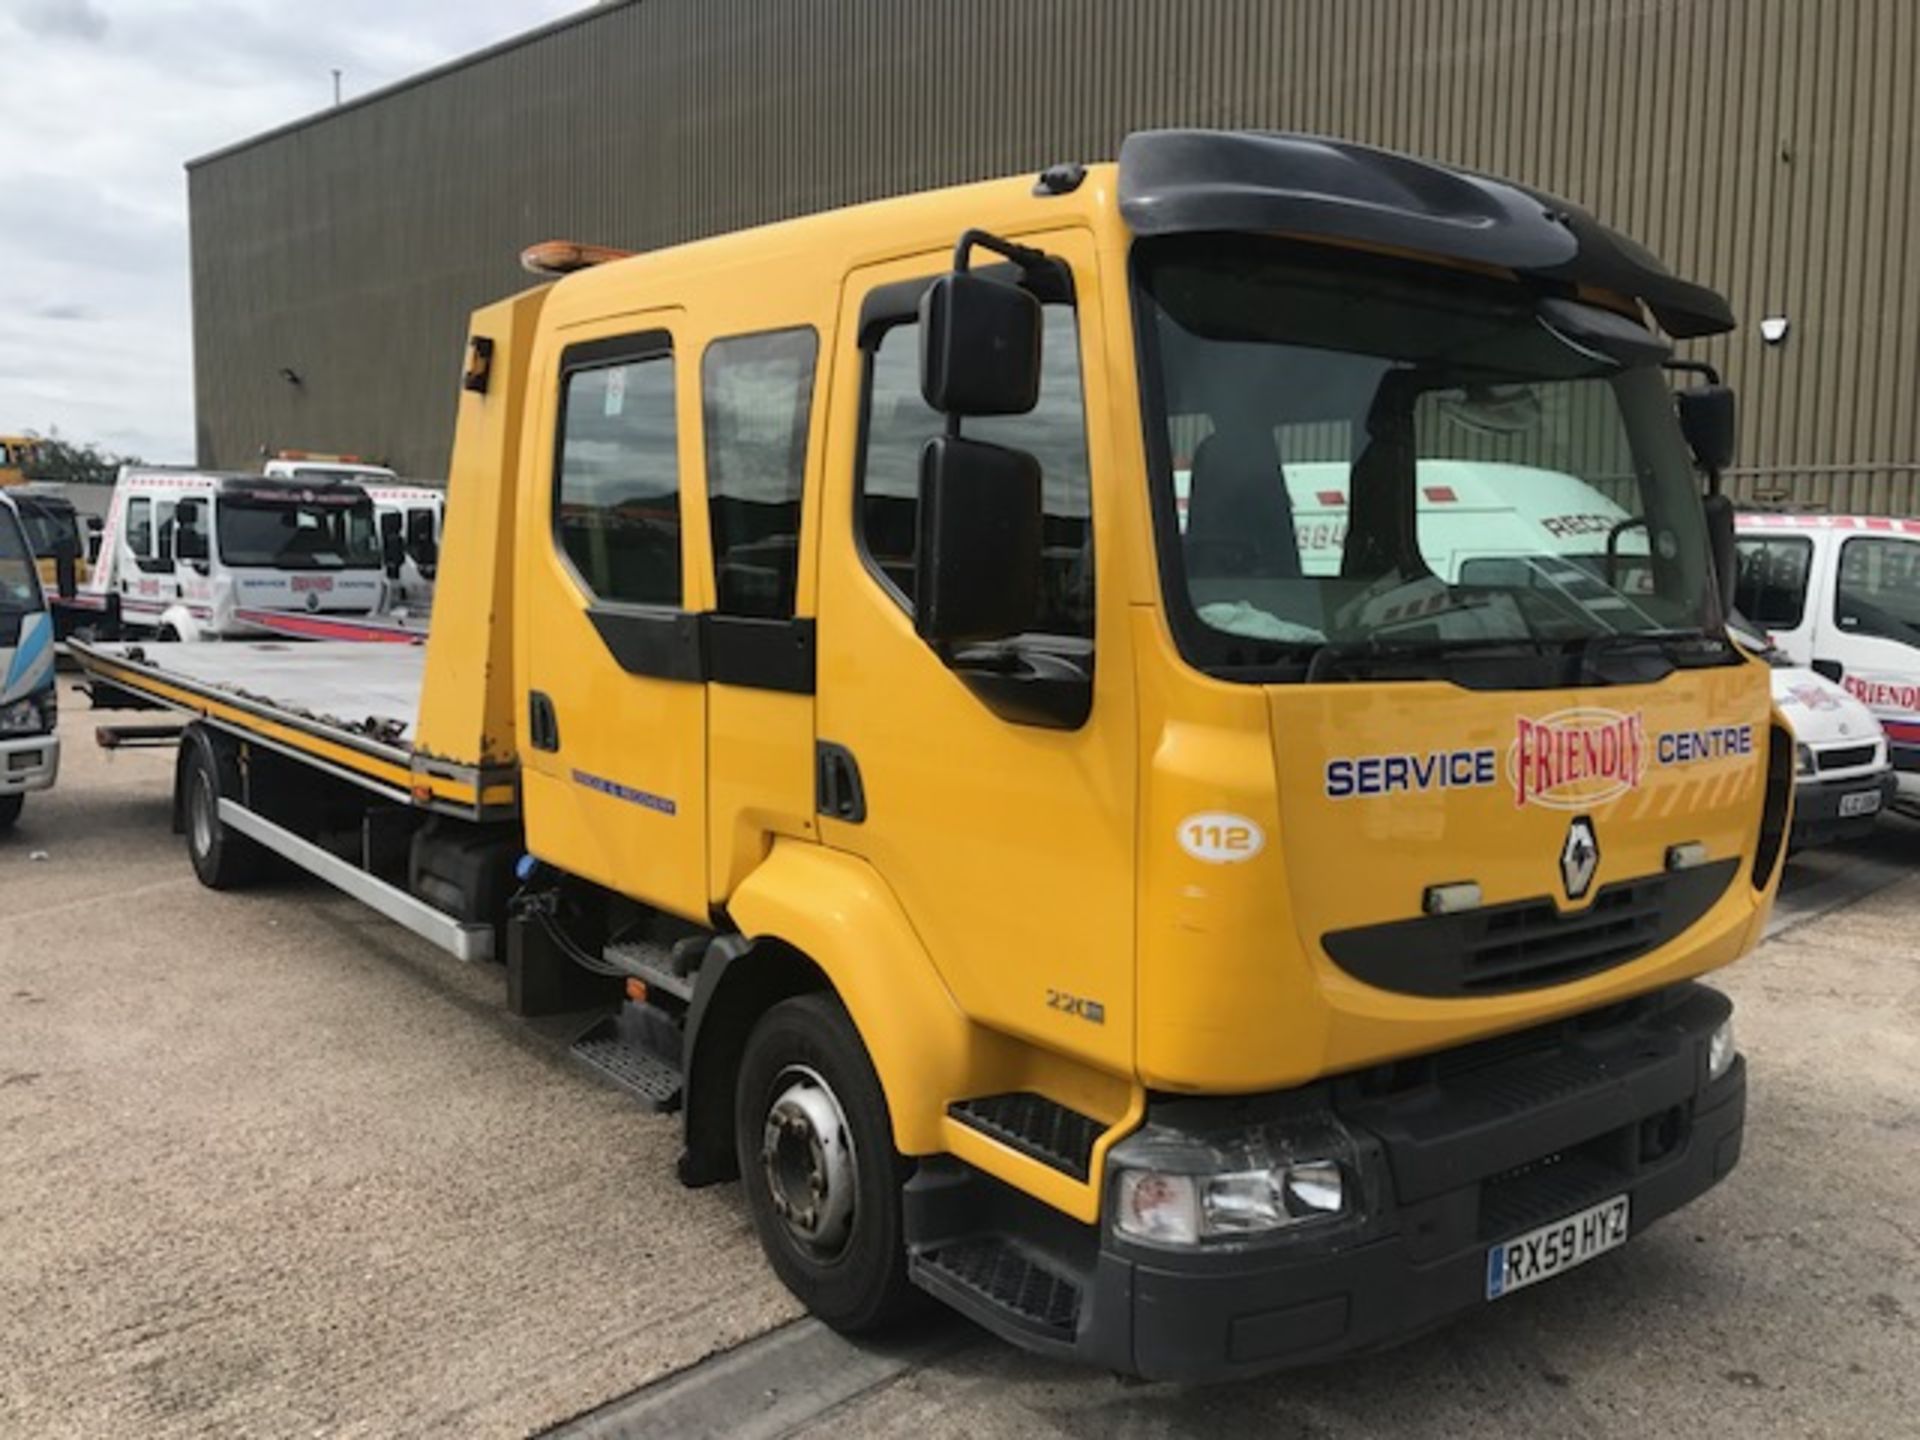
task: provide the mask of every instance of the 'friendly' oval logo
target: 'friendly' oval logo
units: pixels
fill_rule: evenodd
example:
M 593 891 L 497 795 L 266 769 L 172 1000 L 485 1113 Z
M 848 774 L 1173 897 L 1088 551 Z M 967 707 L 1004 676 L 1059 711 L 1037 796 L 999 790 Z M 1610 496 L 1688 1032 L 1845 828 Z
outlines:
M 1517 717 L 1515 739 L 1508 751 L 1507 768 L 1517 807 L 1533 804 L 1565 811 L 1606 804 L 1638 786 L 1647 768 L 1648 752 L 1642 713 L 1624 713 L 1600 707 L 1574 707 L 1536 719 Z

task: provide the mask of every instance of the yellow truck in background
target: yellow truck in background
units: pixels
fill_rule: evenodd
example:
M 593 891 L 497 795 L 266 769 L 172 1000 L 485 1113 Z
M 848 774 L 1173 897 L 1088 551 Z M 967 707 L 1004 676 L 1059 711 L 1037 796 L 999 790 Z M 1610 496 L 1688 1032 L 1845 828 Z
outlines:
M 27 470 L 38 461 L 41 443 L 36 437 L 23 435 L 0 435 L 0 488 L 22 485 L 28 482 Z
M 771 1266 L 817 1316 L 849 1332 L 885 1327 L 924 1291 L 1030 1348 L 1152 1378 L 1216 1379 L 1372 1349 L 1603 1255 L 1724 1178 L 1740 1155 L 1746 1082 L 1725 998 L 1697 981 L 1757 943 L 1778 881 L 1794 765 L 1763 666 L 1725 638 L 1733 517 L 1716 481 L 1731 444 L 1731 392 L 1667 387 L 1668 342 L 1730 329 L 1729 307 L 1564 200 L 1398 154 L 1300 136 L 1169 130 L 1130 136 L 1117 161 L 889 200 L 628 258 L 563 244 L 528 252 L 554 279 L 472 316 L 431 631 L 423 645 L 76 645 L 97 686 L 183 711 L 175 813 L 201 880 L 228 889 L 277 853 L 461 957 L 504 961 L 509 1004 L 523 1014 L 583 1013 L 578 1053 L 684 1123 L 686 1183 L 740 1180 Z M 1570 475 L 1610 502 L 1592 547 L 1523 540 L 1458 574 L 1427 554 L 1421 487 L 1445 460 L 1475 461 L 1491 485 Z M 1311 516 L 1295 516 L 1287 467 L 1338 468 Z

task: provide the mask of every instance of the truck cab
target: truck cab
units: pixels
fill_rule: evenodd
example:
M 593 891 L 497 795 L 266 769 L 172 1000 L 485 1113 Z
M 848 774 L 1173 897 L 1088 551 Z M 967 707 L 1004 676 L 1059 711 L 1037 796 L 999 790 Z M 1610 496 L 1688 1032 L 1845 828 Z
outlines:
M 431 609 L 441 541 L 446 491 L 426 485 L 368 482 L 366 488 L 373 501 L 379 530 L 382 556 L 388 579 L 388 609 L 412 615 L 425 615 Z
M 133 633 L 188 640 L 257 633 L 248 613 L 290 611 L 314 615 L 368 616 L 380 610 L 386 594 L 372 500 L 358 484 L 308 482 L 170 468 L 125 466 L 120 472 L 102 535 L 101 553 L 82 597 L 101 603 L 113 596 L 122 626 Z
M 1166 133 L 1132 138 L 1114 168 L 955 192 L 589 267 L 514 308 L 476 316 L 472 365 L 523 402 L 464 398 L 452 486 L 478 488 L 480 446 L 524 425 L 495 468 L 516 478 L 513 671 L 526 848 L 559 888 L 605 891 L 698 925 L 722 914 L 753 956 L 802 955 L 844 1005 L 888 1097 L 890 1143 L 917 1160 L 903 1224 L 916 1283 L 1024 1342 L 1155 1374 L 1218 1375 L 1338 1353 L 1535 1279 L 1541 1238 L 1638 1228 L 1731 1168 L 1742 1128 L 1724 1002 L 1686 983 L 1754 943 L 1776 884 L 1792 761 L 1762 666 L 1727 641 L 1715 547 L 1732 538 L 1726 502 L 1707 505 L 1661 369 L 1665 341 L 1729 327 L 1724 301 L 1657 270 L 1580 212 L 1484 181 L 1328 142 Z M 827 1277 L 863 1244 L 804 1195 L 840 1183 L 815 1082 L 763 1075 L 749 1049 L 736 1088 L 705 1090 L 697 1039 L 688 1090 L 689 1174 L 742 1174 L 777 1270 L 823 1314 L 864 1318 Z M 1572 583 L 1554 537 L 1517 538 L 1498 566 L 1459 565 L 1420 514 L 1458 462 L 1514 511 L 1549 513 L 1569 482 L 1603 496 L 1631 581 L 1595 564 Z M 1663 1071 L 1651 1110 L 1553 1101 L 1520 1073 L 1589 1023 L 1594 1077 L 1643 1044 Z M 1499 1072 L 1520 1087 L 1530 1139 L 1474 1140 Z M 1429 181 L 1462 221 L 1439 220 L 1412 198 Z M 1337 535 L 1300 492 L 1339 494 Z M 807 1045 L 783 1028 L 773 1052 L 797 1068 Z
M 57 719 L 53 627 L 30 545 L 12 499 L 0 493 L 0 832 L 9 829 L 18 821 L 27 793 L 51 787 L 57 776 L 61 744 L 54 732 Z

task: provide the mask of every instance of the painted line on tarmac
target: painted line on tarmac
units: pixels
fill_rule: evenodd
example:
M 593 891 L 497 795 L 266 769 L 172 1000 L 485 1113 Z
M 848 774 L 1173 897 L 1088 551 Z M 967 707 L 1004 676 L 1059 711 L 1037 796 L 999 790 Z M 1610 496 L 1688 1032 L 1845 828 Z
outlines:
M 976 1342 L 980 1333 L 956 1318 L 940 1317 L 919 1328 L 910 1340 L 856 1344 L 811 1318 L 802 1318 L 706 1359 L 547 1431 L 544 1440 L 650 1440 L 670 1436 L 680 1440 L 777 1440 L 918 1367 Z

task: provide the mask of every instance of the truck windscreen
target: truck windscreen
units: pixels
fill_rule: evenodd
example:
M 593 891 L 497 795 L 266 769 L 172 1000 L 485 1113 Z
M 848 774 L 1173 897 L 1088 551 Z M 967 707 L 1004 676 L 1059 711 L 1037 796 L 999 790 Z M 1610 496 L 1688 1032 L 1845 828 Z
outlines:
M 50 505 L 35 499 L 26 499 L 19 504 L 20 517 L 33 552 L 38 556 L 55 558 L 82 553 L 79 528 L 75 510 L 66 507 Z
M 0 612 L 21 613 L 39 611 L 43 602 L 35 564 L 24 533 L 10 508 L 0 508 Z
M 1328 658 L 1391 657 L 1405 678 L 1446 675 L 1457 658 L 1499 651 L 1559 656 L 1693 639 L 1723 657 L 1698 485 L 1657 366 L 1624 364 L 1555 329 L 1520 285 L 1488 277 L 1275 240 L 1208 236 L 1145 241 L 1137 249 L 1150 447 L 1161 459 L 1156 506 L 1165 590 L 1188 656 L 1206 668 L 1267 680 L 1319 678 Z
M 381 561 L 372 501 L 363 495 L 317 499 L 229 493 L 219 497 L 215 522 L 221 561 L 230 566 L 309 570 L 318 569 L 378 568 Z

